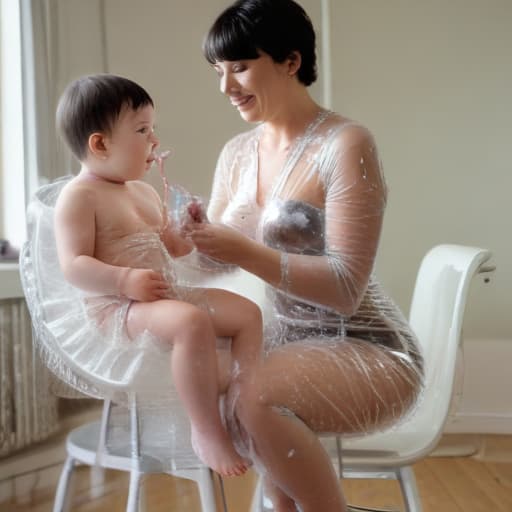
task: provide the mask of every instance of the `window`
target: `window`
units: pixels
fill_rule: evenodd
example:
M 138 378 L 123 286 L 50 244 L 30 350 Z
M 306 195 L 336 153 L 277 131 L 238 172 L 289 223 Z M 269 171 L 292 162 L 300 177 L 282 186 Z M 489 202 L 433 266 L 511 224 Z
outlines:
M 0 88 L 1 102 L 0 113 L 1 117 L 0 130 L 1 141 L 0 146 L 0 192 L 1 196 L 0 209 L 0 238 L 7 238 L 15 247 L 20 247 L 25 238 L 25 170 L 22 95 L 22 73 L 20 19 L 20 2 L 7 0 L 1 0 L 0 25 Z

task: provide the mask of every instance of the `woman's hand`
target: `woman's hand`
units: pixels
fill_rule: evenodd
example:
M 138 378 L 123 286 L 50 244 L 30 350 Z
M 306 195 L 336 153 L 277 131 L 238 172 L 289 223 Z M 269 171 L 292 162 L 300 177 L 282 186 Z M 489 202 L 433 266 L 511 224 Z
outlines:
M 186 235 L 194 244 L 199 252 L 218 260 L 225 262 L 239 265 L 250 249 L 252 240 L 238 231 L 223 224 L 215 223 L 194 223 L 186 227 Z

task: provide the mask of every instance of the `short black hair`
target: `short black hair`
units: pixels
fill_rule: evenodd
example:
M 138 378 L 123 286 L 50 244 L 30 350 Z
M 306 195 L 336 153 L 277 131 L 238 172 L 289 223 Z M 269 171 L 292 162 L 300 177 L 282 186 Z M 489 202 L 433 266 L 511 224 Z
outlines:
M 111 74 L 99 74 L 80 77 L 68 85 L 60 98 L 56 113 L 57 128 L 75 156 L 81 161 L 86 157 L 89 136 L 96 132 L 109 134 L 124 107 L 129 107 L 135 110 L 148 105 L 154 106 L 153 100 L 145 89 L 129 79 Z
M 219 61 L 232 61 L 258 58 L 261 51 L 271 56 L 275 62 L 284 62 L 295 50 L 301 54 L 301 65 L 297 74 L 299 81 L 309 87 L 317 78 L 315 44 L 315 32 L 311 21 L 304 9 L 293 0 L 238 0 L 220 14 L 211 27 L 203 42 L 203 53 L 208 62 L 212 64 Z

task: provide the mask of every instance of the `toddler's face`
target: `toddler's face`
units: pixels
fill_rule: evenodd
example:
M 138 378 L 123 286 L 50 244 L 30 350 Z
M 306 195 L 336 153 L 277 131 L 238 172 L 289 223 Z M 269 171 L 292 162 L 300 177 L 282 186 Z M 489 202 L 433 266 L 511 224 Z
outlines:
M 155 149 L 159 146 L 159 141 L 154 132 L 155 114 L 154 108 L 149 104 L 136 110 L 127 107 L 123 109 L 109 137 L 109 153 L 108 160 L 111 166 L 123 181 L 136 180 L 142 178 L 151 166 L 155 158 Z

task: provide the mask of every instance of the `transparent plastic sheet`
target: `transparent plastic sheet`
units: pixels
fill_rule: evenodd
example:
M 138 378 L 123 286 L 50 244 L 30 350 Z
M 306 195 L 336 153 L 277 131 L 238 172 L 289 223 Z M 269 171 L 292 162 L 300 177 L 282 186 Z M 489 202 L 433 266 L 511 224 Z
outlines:
M 265 127 L 261 125 L 234 138 L 225 145 L 218 161 L 208 213 L 209 220 L 229 225 L 280 253 L 281 279 L 277 286 L 267 285 L 267 306 L 265 310 L 265 355 L 275 366 L 288 344 L 295 343 L 297 357 L 290 359 L 274 373 L 265 373 L 266 381 L 252 398 L 256 400 L 276 389 L 287 389 L 286 406 L 275 406 L 284 415 L 297 416 L 316 432 L 330 432 L 356 436 L 391 428 L 409 415 L 420 398 L 423 380 L 422 359 L 417 340 L 399 309 L 385 293 L 373 274 L 374 263 L 386 201 L 387 190 L 374 140 L 368 130 L 329 111 L 322 111 L 290 148 L 284 165 L 269 190 L 264 204 L 259 204 L 256 197 L 259 164 L 258 146 Z M 238 439 L 238 448 L 258 462 L 258 456 L 244 422 L 244 406 L 237 390 L 232 389 L 228 409 L 230 424 Z M 297 447 L 290 444 L 288 453 L 293 457 Z M 404 388 L 416 390 L 414 394 L 400 392 Z
M 27 210 L 28 238 L 21 255 L 22 280 L 33 324 L 35 342 L 39 352 L 46 364 L 56 377 L 54 393 L 68 397 L 81 397 L 110 398 L 118 405 L 108 438 L 114 449 L 129 441 L 129 393 L 136 393 L 137 397 L 142 453 L 159 460 L 163 468 L 173 469 L 197 466 L 200 462 L 191 447 L 189 422 L 173 384 L 170 369 L 170 351 L 147 331 L 133 339 L 129 339 L 125 331 L 125 319 L 131 301 L 122 297 L 110 296 L 94 296 L 71 285 L 64 277 L 59 265 L 54 233 L 54 207 L 60 191 L 74 176 L 67 176 L 39 189 L 30 202 Z M 186 301 L 190 299 L 200 307 L 208 309 L 208 305 L 195 285 L 200 285 L 211 273 L 216 274 L 223 265 L 192 253 L 181 258 L 171 259 L 157 233 L 139 233 L 123 239 L 123 246 L 117 248 L 120 260 L 131 262 L 131 266 L 154 269 L 162 272 L 173 287 L 173 297 Z M 180 216 L 186 215 L 185 202 L 201 200 L 176 187 L 166 196 L 170 222 L 181 223 Z M 229 350 L 229 339 L 218 338 L 218 350 Z

